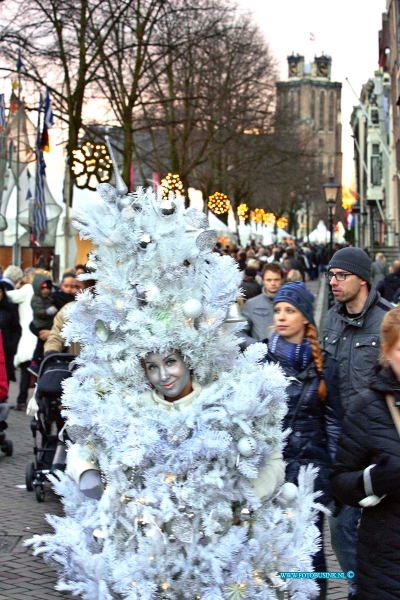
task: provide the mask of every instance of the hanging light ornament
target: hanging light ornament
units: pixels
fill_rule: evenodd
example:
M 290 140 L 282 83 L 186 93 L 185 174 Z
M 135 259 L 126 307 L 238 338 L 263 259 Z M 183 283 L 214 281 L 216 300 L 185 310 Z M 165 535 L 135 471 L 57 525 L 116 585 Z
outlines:
M 229 210 L 231 205 L 227 195 L 220 192 L 215 192 L 213 195 L 209 196 L 208 203 L 208 207 L 211 211 L 217 215 L 221 215 L 227 213 Z
M 246 203 L 242 203 L 238 206 L 237 211 L 237 215 L 240 221 L 244 222 L 245 221 L 249 218 L 249 208 Z
M 180 178 L 179 174 L 168 173 L 165 178 L 161 179 L 162 195 L 163 198 L 168 198 L 169 192 L 173 192 L 176 196 L 183 196 L 184 190 L 183 184 Z
M 97 184 L 109 181 L 111 177 L 111 168 L 112 162 L 105 144 L 95 144 L 91 141 L 87 141 L 80 147 L 72 151 L 72 162 L 71 169 L 75 178 L 75 184 L 80 188 L 88 188 L 92 190 L 96 190 Z
M 265 213 L 264 209 L 256 208 L 255 208 L 250 214 L 252 221 L 257 224 L 258 223 L 262 223 L 264 220 Z
M 288 223 L 288 219 L 285 217 L 280 217 L 276 222 L 278 228 L 283 229 L 284 229 L 287 227 Z
M 276 220 L 275 214 L 270 212 L 269 213 L 265 213 L 264 218 L 264 223 L 269 226 L 273 226 L 275 224 Z

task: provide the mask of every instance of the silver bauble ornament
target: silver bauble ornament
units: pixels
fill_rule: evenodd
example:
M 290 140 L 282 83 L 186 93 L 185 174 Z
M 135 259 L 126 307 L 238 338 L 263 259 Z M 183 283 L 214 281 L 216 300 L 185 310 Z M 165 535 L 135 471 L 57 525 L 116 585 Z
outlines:
M 167 431 L 167 439 L 168 443 L 175 446 L 179 444 L 188 438 L 190 434 L 190 429 L 183 423 L 177 423 L 175 426 Z
M 160 207 L 160 211 L 163 216 L 169 216 L 175 213 L 176 209 L 176 207 L 175 203 L 170 200 L 164 200 L 163 202 L 162 200 Z
M 257 443 L 254 438 L 249 436 L 244 437 L 240 438 L 237 444 L 237 448 L 240 454 L 245 457 L 251 457 L 255 452 L 257 447 Z
M 97 185 L 97 191 L 103 200 L 109 203 L 114 203 L 118 197 L 117 191 L 116 190 L 111 184 L 107 183 L 101 183 Z
M 140 248 L 145 249 L 146 249 L 149 244 L 150 244 L 152 240 L 150 236 L 148 234 L 144 234 L 141 238 L 139 244 Z
M 129 196 L 123 196 L 117 200 L 116 204 L 119 211 L 123 211 L 125 209 L 130 207 L 133 201 L 133 198 Z
M 208 251 L 212 251 L 214 248 L 217 241 L 217 233 L 213 230 L 208 230 L 199 234 L 196 239 L 196 245 L 201 252 Z
M 280 498 L 286 502 L 291 502 L 295 500 L 297 498 L 298 494 L 298 489 L 296 485 L 290 482 L 286 482 L 281 486 L 280 491 L 280 495 L 279 493 Z
M 240 513 L 240 519 L 243 521 L 247 521 L 250 519 L 251 515 L 251 511 L 247 508 L 243 508 Z
M 194 208 L 191 208 L 185 211 L 184 217 L 185 221 L 186 221 L 187 225 L 196 229 L 206 229 L 209 225 L 208 219 L 206 215 L 198 209 Z
M 98 529 L 93 530 L 92 534 L 95 539 L 99 541 L 105 540 L 107 536 L 106 535 L 102 530 L 97 528 Z
M 91 259 L 89 259 L 86 264 L 86 268 L 87 272 L 92 273 L 96 271 L 97 269 L 97 265 L 95 261 Z
M 200 316 L 202 312 L 203 308 L 201 302 L 198 300 L 194 298 L 188 300 L 183 304 L 182 309 L 185 316 L 189 318 L 196 318 Z
M 103 322 L 100 318 L 95 321 L 95 332 L 97 336 L 100 341 L 105 342 L 107 341 L 110 335 L 110 330 L 107 324 Z

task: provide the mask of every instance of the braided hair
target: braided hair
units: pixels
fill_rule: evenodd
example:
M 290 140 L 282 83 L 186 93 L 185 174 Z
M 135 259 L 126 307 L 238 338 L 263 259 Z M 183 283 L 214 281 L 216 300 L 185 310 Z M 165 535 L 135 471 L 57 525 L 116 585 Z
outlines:
M 318 336 L 316 327 L 310 323 L 305 324 L 305 335 L 309 340 L 312 350 L 312 354 L 318 375 L 320 379 L 318 390 L 318 397 L 321 401 L 325 401 L 327 394 L 327 389 L 323 373 L 323 361 L 322 350 L 320 345 L 318 341 Z

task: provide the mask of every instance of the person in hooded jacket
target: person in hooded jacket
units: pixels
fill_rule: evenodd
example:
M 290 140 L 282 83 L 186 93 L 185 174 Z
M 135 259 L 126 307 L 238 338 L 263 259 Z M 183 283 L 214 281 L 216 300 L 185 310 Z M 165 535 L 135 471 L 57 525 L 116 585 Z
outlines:
M 1 280 L 0 282 L 0 329 L 3 339 L 3 345 L 8 383 L 11 381 L 16 381 L 14 362 L 14 357 L 17 351 L 18 343 L 21 336 L 21 330 L 18 313 L 18 309 L 15 305 L 11 303 L 6 294 L 6 288 Z
M 326 506 L 332 501 L 331 485 L 329 479 L 341 427 L 342 411 L 338 386 L 337 367 L 336 361 L 322 350 L 317 340 L 318 336 L 313 315 L 314 297 L 307 289 L 304 283 L 298 281 L 284 284 L 278 291 L 273 301 L 274 307 L 274 331 L 268 336 L 268 352 L 265 361 L 280 364 L 290 382 L 287 392 L 288 396 L 288 412 L 284 420 L 283 426 L 291 430 L 284 452 L 284 458 L 286 462 L 286 480 L 296 485 L 300 467 L 311 463 L 319 469 L 314 489 L 322 493 L 317 501 Z M 324 573 L 327 569 L 322 542 L 320 550 L 315 554 L 313 562 L 315 571 Z M 320 590 L 319 600 L 326 598 L 327 583 L 326 579 L 318 579 Z M 321 512 L 316 524 L 320 530 L 323 543 L 323 516 Z
M 400 306 L 386 313 L 381 325 L 381 367 L 377 366 L 367 390 L 362 390 L 343 420 L 343 430 L 339 440 L 332 481 L 333 492 L 340 501 L 348 505 L 362 509 L 358 533 L 357 574 L 357 600 L 400 600 L 400 494 L 400 433 L 395 424 L 395 419 L 400 417 Z
M 33 319 L 30 325 L 30 330 L 38 339 L 28 371 L 37 376 L 40 363 L 43 357 L 43 343 L 38 334 L 43 330 L 50 330 L 54 321 L 54 317 L 58 310 L 54 305 L 52 294 L 53 284 L 47 275 L 39 273 L 35 275 L 32 284 L 34 293 L 31 299 L 31 306 L 33 314 Z

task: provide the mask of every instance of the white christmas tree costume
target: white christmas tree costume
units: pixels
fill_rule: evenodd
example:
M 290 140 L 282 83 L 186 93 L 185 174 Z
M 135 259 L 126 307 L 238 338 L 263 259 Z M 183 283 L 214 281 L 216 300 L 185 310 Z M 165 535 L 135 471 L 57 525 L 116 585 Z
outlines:
M 64 504 L 66 517 L 47 517 L 56 533 L 32 538 L 34 549 L 59 566 L 58 590 L 68 590 L 88 600 L 128 599 L 133 600 L 226 600 L 231 599 L 266 600 L 282 598 L 285 588 L 295 600 L 308 600 L 317 589 L 313 580 L 280 580 L 279 571 L 312 571 L 311 553 L 316 551 L 318 533 L 313 523 L 318 507 L 312 490 L 314 473 L 311 469 L 300 472 L 298 491 L 289 502 L 283 500 L 278 488 L 271 499 L 263 500 L 255 483 L 285 441 L 281 426 L 286 409 L 284 376 L 277 365 L 261 365 L 266 346 L 257 343 L 239 355 L 236 325 L 225 321 L 229 307 L 237 300 L 240 275 L 232 259 L 212 252 L 216 239 L 204 214 L 194 209 L 185 210 L 181 198 L 165 200 L 142 188 L 130 196 L 105 183 L 98 187 L 103 201 L 102 209 L 90 208 L 76 223 L 82 237 L 91 239 L 98 247 L 90 261 L 95 268 L 96 296 L 87 291 L 80 294 L 70 313 L 64 333 L 68 341 L 78 341 L 83 345 L 76 372 L 66 383 L 63 399 L 70 437 L 81 446 L 84 458 L 98 465 L 106 486 L 100 501 L 87 498 L 65 473 L 52 481 Z M 151 392 L 141 361 L 149 352 L 162 353 L 177 349 L 192 372 L 194 384 L 201 388 L 185 410 L 148 399 Z

